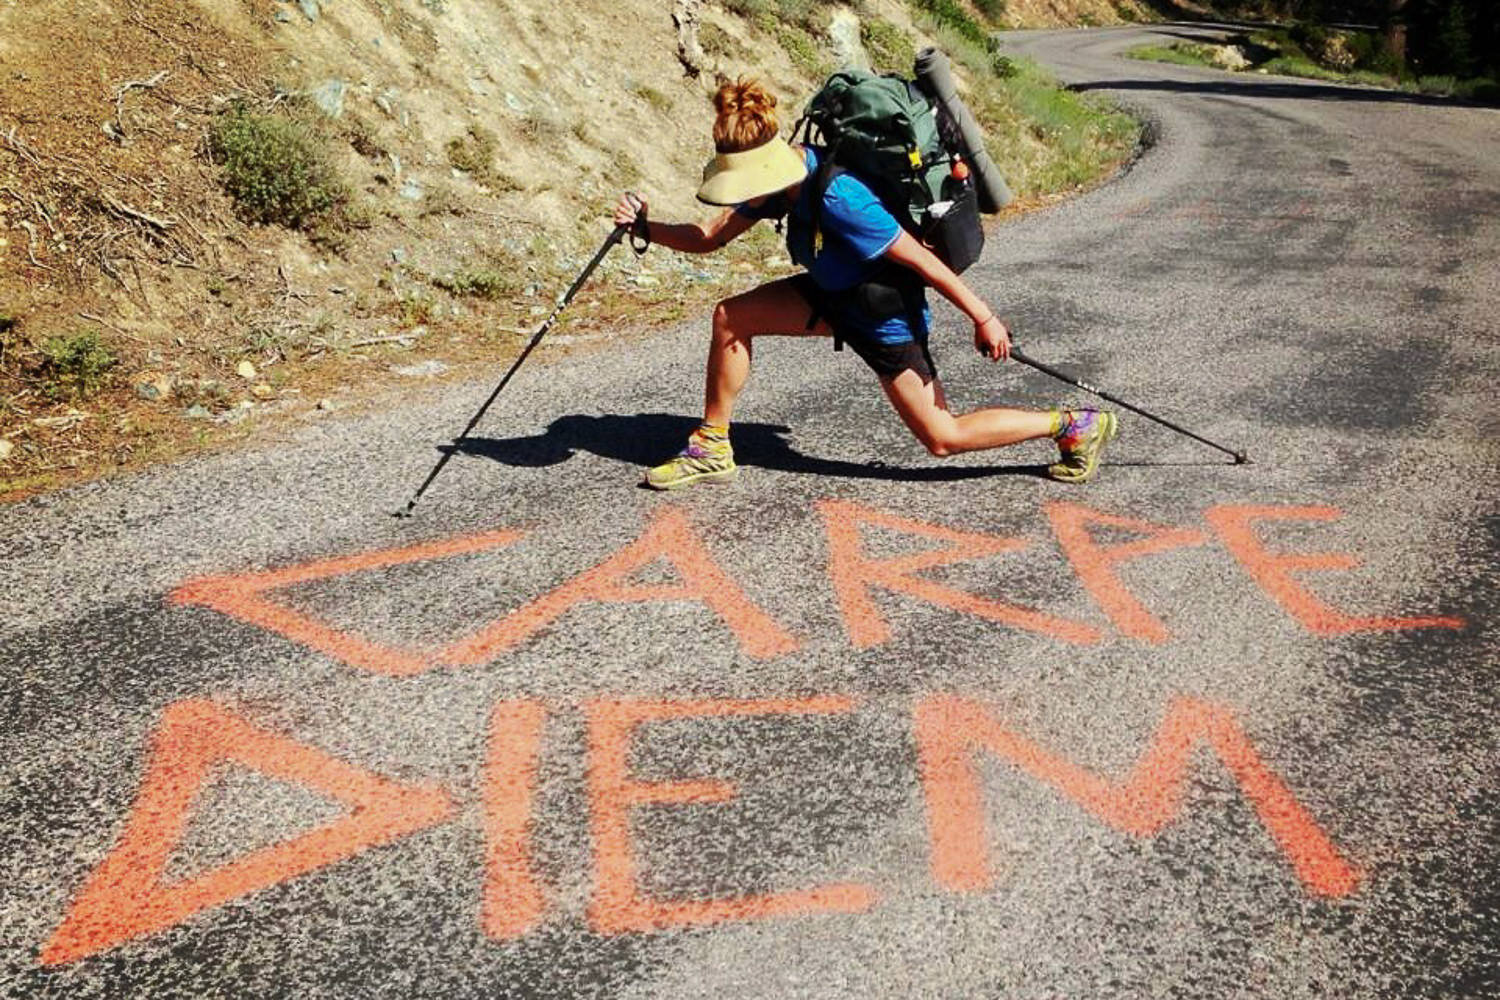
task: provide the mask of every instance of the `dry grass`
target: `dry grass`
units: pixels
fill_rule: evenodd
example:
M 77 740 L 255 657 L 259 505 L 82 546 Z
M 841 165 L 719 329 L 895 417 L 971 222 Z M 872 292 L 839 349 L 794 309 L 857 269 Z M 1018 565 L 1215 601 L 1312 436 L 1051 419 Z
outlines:
M 342 47 L 301 51 L 295 74 L 264 40 L 279 29 L 260 5 L 240 5 L 214 21 L 192 0 L 164 0 L 111 15 L 102 0 L 38 0 L 0 9 L 10 77 L 0 92 L 0 309 L 0 425 L 10 455 L 0 459 L 0 498 L 10 498 L 245 440 L 291 422 L 326 419 L 325 397 L 349 411 L 415 386 L 390 368 L 429 357 L 450 363 L 449 379 L 466 378 L 507 360 L 608 231 L 605 215 L 619 187 L 648 187 L 659 218 L 695 217 L 691 180 L 706 148 L 707 100 L 701 119 L 683 116 L 680 71 L 672 45 L 650 26 L 665 16 L 651 0 L 569 7 L 545 23 L 487 6 L 484 25 L 420 10 L 387 9 L 386 63 L 367 55 L 355 67 Z M 340 75 L 377 81 L 369 93 L 350 90 L 344 119 L 301 118 L 351 196 L 343 230 L 319 244 L 279 225 L 251 225 L 238 214 L 209 155 L 211 126 L 236 101 L 256 114 L 282 116 L 298 87 Z M 642 330 L 706 312 L 713 300 L 786 271 L 766 262 L 785 253 L 767 227 L 712 258 L 674 260 L 658 249 L 640 263 L 619 250 L 564 314 L 556 333 L 575 336 L 567 350 L 588 350 L 622 330 Z M 985 76 L 974 103 L 998 136 L 994 147 L 1022 194 L 1092 182 L 1128 144 L 1121 129 L 1084 125 L 1088 111 L 1052 97 L 1028 70 L 1010 91 Z M 722 53 L 756 52 L 758 66 L 795 108 L 825 66 L 821 24 L 831 6 L 807 0 L 791 22 L 738 22 L 709 36 Z M 91 328 L 114 363 L 82 394 L 48 393 L 48 348 Z M 570 68 L 550 75 L 521 57 L 496 64 L 492 77 L 447 77 L 435 55 L 495 37 L 521 37 L 545 64 Z M 902 0 L 863 0 L 859 10 L 889 25 L 880 41 L 899 52 L 910 21 Z M 291 40 L 333 29 L 342 8 L 332 5 L 318 27 L 299 25 Z M 800 33 L 792 52 L 771 44 L 788 23 Z M 610 57 L 630 39 L 629 65 Z

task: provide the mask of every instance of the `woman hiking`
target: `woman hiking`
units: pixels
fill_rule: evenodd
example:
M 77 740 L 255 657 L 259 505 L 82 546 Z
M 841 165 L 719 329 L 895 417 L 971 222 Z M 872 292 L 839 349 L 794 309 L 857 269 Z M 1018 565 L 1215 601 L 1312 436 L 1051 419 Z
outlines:
M 730 441 L 731 412 L 750 371 L 754 339 L 767 335 L 831 336 L 848 345 L 874 370 L 888 399 L 911 432 L 935 457 L 999 447 L 1039 438 L 1056 440 L 1062 456 L 1047 472 L 1056 480 L 1080 484 L 1095 475 L 1102 447 L 1117 434 L 1117 420 L 1113 413 L 1088 409 L 1043 411 L 993 407 L 959 415 L 950 412 L 927 345 L 930 318 L 924 288 L 935 289 L 973 321 L 975 347 L 994 361 L 1009 357 L 1009 330 L 948 266 L 902 227 L 865 182 L 850 173 L 836 173 L 816 207 L 812 178 L 825 151 L 815 146 L 793 146 L 779 136 L 775 97 L 757 81 L 743 79 L 721 85 L 714 98 L 717 115 L 713 133 L 717 156 L 706 166 L 698 200 L 728 209 L 706 224 L 671 224 L 648 219 L 647 202 L 634 194 L 622 197 L 613 219 L 654 243 L 685 253 L 710 253 L 723 247 L 762 220 L 787 217 L 788 252 L 806 271 L 719 302 L 713 314 L 703 419 L 680 454 L 646 472 L 645 484 L 661 491 L 733 479 L 737 473 Z M 872 278 L 886 284 L 885 308 L 873 307 Z

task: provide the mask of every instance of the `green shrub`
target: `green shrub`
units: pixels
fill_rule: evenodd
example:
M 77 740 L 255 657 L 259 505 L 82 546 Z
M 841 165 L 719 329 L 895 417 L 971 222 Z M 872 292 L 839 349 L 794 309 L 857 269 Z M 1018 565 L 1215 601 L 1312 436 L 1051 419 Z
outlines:
M 103 343 L 97 330 L 88 329 L 65 337 L 55 337 L 47 340 L 42 349 L 44 357 L 42 372 L 45 394 L 54 399 L 80 399 L 93 395 L 107 384 L 111 370 L 119 362 Z
M 1424 75 L 1417 80 L 1417 89 L 1424 94 L 1438 96 L 1452 96 L 1459 91 L 1459 82 L 1457 78 L 1451 75 Z
M 1391 76 L 1398 76 L 1402 70 L 1401 61 L 1390 49 L 1383 36 L 1370 32 L 1351 32 L 1347 38 L 1349 49 L 1355 57 L 1355 69 Z
M 670 110 L 672 104 L 671 99 L 660 91 L 647 85 L 638 85 L 633 92 L 657 112 L 665 112 Z
M 1266 50 L 1266 59 L 1278 55 L 1303 59 L 1309 61 L 1307 55 L 1293 37 L 1288 29 L 1276 28 L 1257 31 L 1251 34 L 1249 44 Z M 1253 61 L 1260 62 L 1260 58 L 1252 56 Z
M 792 62 L 809 75 L 816 76 L 825 76 L 830 69 L 820 48 L 814 37 L 797 24 L 782 24 L 776 33 L 778 41 L 791 58 Z
M 398 301 L 400 321 L 405 328 L 430 323 L 435 315 L 436 302 L 430 295 L 416 291 L 408 291 L 401 294 Z
M 998 21 L 1005 15 L 1007 8 L 1007 0 L 974 0 L 974 4 L 985 18 L 992 22 Z
M 1301 53 L 1315 59 L 1322 50 L 1327 46 L 1330 35 L 1326 29 L 1318 25 L 1307 23 L 1297 23 L 1286 31 L 1286 35 Z
M 211 155 L 222 166 L 221 181 L 243 217 L 255 224 L 275 224 L 306 230 L 346 202 L 349 192 L 330 163 L 325 141 L 304 123 L 284 116 L 252 112 L 241 104 L 220 115 L 211 128 L 209 138 Z
M 988 41 L 986 32 L 974 19 L 958 0 L 908 0 L 914 7 L 930 16 L 937 25 L 950 29 L 966 40 L 977 45 L 986 46 Z
M 512 296 L 519 290 L 520 284 L 515 271 L 490 268 L 463 269 L 452 274 L 438 277 L 432 282 L 438 287 L 454 295 L 497 300 Z
M 1468 12 L 1461 3 L 1450 3 L 1438 21 L 1434 35 L 1441 58 L 1430 61 L 1438 64 L 1432 68 L 1439 68 L 1445 71 L 1444 75 L 1452 75 L 1458 77 L 1471 75 L 1477 69 Z
M 439 182 L 428 191 L 422 202 L 419 215 L 424 218 L 440 215 L 464 216 L 469 210 L 451 184 Z
M 791 26 L 815 36 L 820 36 L 825 32 L 831 14 L 829 9 L 840 4 L 835 0 L 724 0 L 722 5 L 725 9 L 750 21 L 765 30 L 774 31 L 777 25 Z
M 1343 79 L 1342 74 L 1326 69 L 1304 56 L 1282 56 L 1271 59 L 1257 67 L 1271 74 L 1301 77 L 1333 82 L 1337 82 Z
M 1133 48 L 1123 53 L 1129 58 L 1183 65 L 1206 67 L 1214 66 L 1207 47 L 1195 43 L 1178 41 L 1165 46 L 1149 44 Z
M 722 6 L 728 11 L 748 20 L 755 21 L 766 15 L 775 16 L 776 10 L 775 0 L 723 0 Z
M 700 26 L 699 41 L 706 54 L 721 60 L 742 62 L 749 60 L 749 53 L 738 40 L 717 24 L 710 22 L 705 22 Z
M 1014 191 L 1020 195 L 1063 190 L 1094 182 L 1129 153 L 1139 133 L 1139 125 L 1129 116 L 1112 108 L 1097 96 L 1069 91 L 1031 60 L 1014 59 L 1016 73 L 1010 78 L 991 81 L 975 94 L 970 106 L 993 139 L 987 144 Z
M 1397 79 L 1393 75 L 1364 70 L 1356 70 L 1343 78 L 1349 83 L 1375 87 L 1389 88 L 1395 85 Z
M 915 45 L 909 35 L 891 22 L 872 16 L 861 23 L 861 42 L 869 55 L 873 70 L 882 73 L 900 73 L 906 75 L 912 74 L 916 53 Z
M 488 177 L 491 172 L 498 141 L 495 134 L 482 126 L 472 124 L 464 135 L 450 140 L 446 147 L 448 161 L 455 168 L 481 179 Z
M 1468 98 L 1475 101 L 1490 104 L 1500 104 L 1500 82 L 1489 78 L 1478 78 L 1467 82 L 1469 89 Z

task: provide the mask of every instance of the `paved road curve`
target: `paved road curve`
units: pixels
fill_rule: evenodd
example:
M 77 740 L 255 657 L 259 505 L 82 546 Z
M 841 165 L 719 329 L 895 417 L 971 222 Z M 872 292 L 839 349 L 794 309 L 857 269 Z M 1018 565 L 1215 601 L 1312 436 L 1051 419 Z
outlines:
M 1495 316 L 1500 310 L 1500 114 L 1360 91 L 1122 61 L 1113 54 L 1164 28 L 1019 37 L 1016 41 L 1079 85 L 1119 95 L 1157 123 L 1160 143 L 1116 183 L 999 232 L 975 278 L 1030 350 L 1253 454 L 1248 467 L 1129 417 L 1098 483 L 1069 489 L 1037 477 L 1045 448 L 937 463 L 908 439 L 852 356 L 800 341 L 766 346 L 736 432 L 745 474 L 736 486 L 665 497 L 635 489 L 639 466 L 673 449 L 697 405 L 704 324 L 593 357 L 528 368 L 409 522 L 389 518 L 489 386 L 366 419 L 321 423 L 265 451 L 195 461 L 0 511 L 4 810 L 0 817 L 0 993 L 6 996 L 723 997 L 1459 996 L 1494 991 L 1500 936 L 1497 716 Z M 1030 371 L 980 362 L 951 312 L 941 313 L 938 358 L 957 403 L 1054 401 L 1063 388 Z

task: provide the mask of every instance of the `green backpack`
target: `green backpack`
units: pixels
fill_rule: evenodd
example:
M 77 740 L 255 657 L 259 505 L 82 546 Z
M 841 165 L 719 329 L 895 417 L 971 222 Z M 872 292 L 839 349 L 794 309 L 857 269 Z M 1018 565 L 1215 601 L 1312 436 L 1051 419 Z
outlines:
M 878 75 L 858 70 L 846 70 L 833 74 L 812 98 L 794 132 L 801 128 L 804 142 L 811 142 L 815 131 L 826 151 L 814 182 L 814 244 L 820 245 L 817 217 L 827 186 L 839 172 L 848 171 L 865 181 L 906 230 L 928 245 L 957 273 L 977 260 L 983 244 L 976 191 L 966 171 L 954 169 L 958 159 L 955 129 L 916 83 L 895 75 Z

